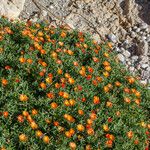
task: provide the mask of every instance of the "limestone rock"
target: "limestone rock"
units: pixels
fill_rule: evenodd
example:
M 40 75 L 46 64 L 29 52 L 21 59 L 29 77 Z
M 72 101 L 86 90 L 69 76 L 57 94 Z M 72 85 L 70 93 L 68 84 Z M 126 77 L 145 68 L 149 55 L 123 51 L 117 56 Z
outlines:
M 10 0 L 12 1 L 8 0 L 1 0 L 0 9 L 0 14 L 3 15 L 4 15 L 10 18 L 17 18 L 22 10 L 23 10 L 23 5 L 24 7 L 25 0 Z

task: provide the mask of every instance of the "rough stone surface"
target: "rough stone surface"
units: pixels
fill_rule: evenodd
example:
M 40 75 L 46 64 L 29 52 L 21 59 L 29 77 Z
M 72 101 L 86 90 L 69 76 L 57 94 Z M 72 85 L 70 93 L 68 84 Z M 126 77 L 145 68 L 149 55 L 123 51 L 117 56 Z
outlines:
M 3 15 L 7 16 L 11 18 L 17 18 L 23 9 L 25 1 L 26 0 L 1 0 L 0 3 L 1 3 L 0 6 L 0 14 Z

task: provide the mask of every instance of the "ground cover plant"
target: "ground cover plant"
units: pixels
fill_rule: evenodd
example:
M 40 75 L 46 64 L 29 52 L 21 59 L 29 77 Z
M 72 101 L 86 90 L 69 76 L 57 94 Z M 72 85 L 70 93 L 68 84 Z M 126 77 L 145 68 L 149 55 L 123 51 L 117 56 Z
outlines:
M 100 44 L 93 40 L 90 35 L 77 31 L 69 30 L 64 26 L 56 28 L 52 26 L 48 26 L 48 23 L 33 23 L 29 21 L 25 23 L 9 20 L 3 16 L 0 20 L 0 149 L 3 150 L 64 150 L 74 149 L 81 150 L 105 150 L 109 149 L 118 150 L 148 150 L 149 142 L 149 133 L 150 127 L 149 116 L 150 98 L 149 91 L 143 86 L 139 84 L 137 77 L 132 77 L 130 73 L 119 63 L 115 55 L 112 51 L 112 46 L 110 42 L 105 41 Z

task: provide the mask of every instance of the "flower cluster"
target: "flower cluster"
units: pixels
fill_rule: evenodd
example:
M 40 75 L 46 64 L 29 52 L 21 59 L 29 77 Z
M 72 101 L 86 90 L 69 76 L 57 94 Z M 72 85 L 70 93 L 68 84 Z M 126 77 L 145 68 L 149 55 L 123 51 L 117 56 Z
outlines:
M 115 55 L 112 51 L 112 44 L 106 41 L 100 44 L 91 38 L 89 34 L 71 30 L 65 26 L 61 26 L 57 28 L 53 26 L 49 26 L 48 23 L 33 23 L 29 21 L 25 23 L 15 21 L 2 17 L 0 20 L 0 148 L 3 150 L 7 149 L 15 150 L 19 149 L 46 150 L 54 149 L 58 150 L 69 149 L 73 150 L 77 149 L 94 150 L 103 150 L 107 149 L 122 150 L 148 150 L 150 133 L 150 124 L 148 116 L 149 104 L 149 91 L 138 82 L 138 77 L 133 77 L 118 61 Z

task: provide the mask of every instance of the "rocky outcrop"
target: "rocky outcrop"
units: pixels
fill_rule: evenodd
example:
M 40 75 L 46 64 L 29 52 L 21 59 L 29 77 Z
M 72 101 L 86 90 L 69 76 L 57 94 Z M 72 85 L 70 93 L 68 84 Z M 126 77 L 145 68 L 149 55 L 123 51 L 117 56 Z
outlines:
M 1 0 L 0 3 L 1 3 L 0 6 L 0 14 L 3 15 L 4 15 L 10 18 L 17 18 L 23 9 L 25 1 L 26 0 Z

